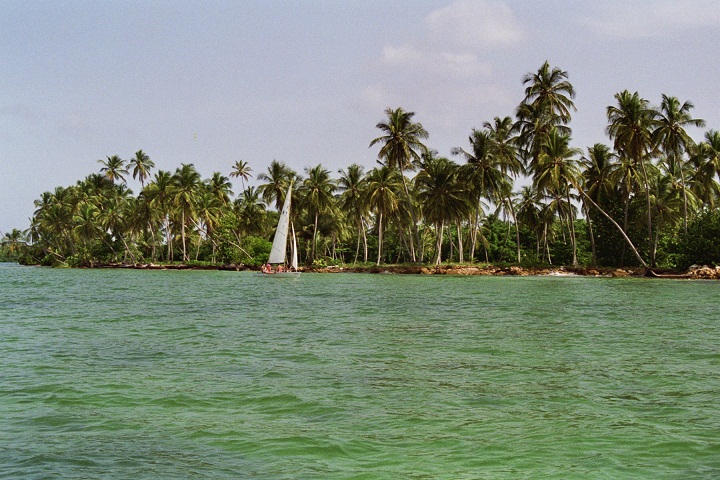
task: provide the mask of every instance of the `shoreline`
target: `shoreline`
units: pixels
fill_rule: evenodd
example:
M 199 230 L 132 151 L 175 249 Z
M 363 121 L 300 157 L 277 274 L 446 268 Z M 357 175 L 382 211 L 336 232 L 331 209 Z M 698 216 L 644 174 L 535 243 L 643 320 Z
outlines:
M 380 274 L 423 275 L 495 276 L 578 276 L 619 278 L 630 277 L 639 277 L 677 279 L 713 279 L 720 280 L 720 267 L 692 266 L 687 272 L 677 272 L 664 269 L 648 269 L 637 267 L 620 268 L 608 267 L 534 267 L 479 265 L 442 265 L 438 266 L 416 265 L 356 266 L 339 267 L 341 266 L 315 267 L 301 267 L 299 271 L 310 273 L 357 273 Z M 106 263 L 78 268 L 113 268 L 147 270 L 208 270 L 231 271 L 259 271 L 259 269 L 240 264 L 208 265 L 199 265 L 177 264 L 168 265 L 148 263 L 127 264 L 121 263 Z

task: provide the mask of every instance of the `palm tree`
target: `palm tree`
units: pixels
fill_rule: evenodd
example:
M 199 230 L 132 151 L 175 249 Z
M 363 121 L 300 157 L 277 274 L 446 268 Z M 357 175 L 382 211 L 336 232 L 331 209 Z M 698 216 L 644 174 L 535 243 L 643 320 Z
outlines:
M 378 235 L 378 250 L 377 265 L 380 265 L 382 257 L 383 235 L 383 219 L 397 210 L 399 206 L 399 199 L 398 194 L 402 186 L 401 176 L 397 171 L 386 166 L 382 166 L 369 171 L 367 177 L 367 196 L 368 206 L 375 211 L 378 219 L 377 223 Z
M 406 112 L 400 107 L 394 110 L 390 108 L 386 109 L 387 121 L 379 123 L 375 126 L 385 134 L 372 140 L 369 147 L 379 144 L 383 145 L 378 154 L 378 158 L 384 161 L 384 165 L 391 169 L 399 171 L 412 217 L 413 231 L 410 237 L 410 251 L 412 262 L 416 262 L 416 256 L 414 246 L 418 238 L 417 231 L 417 217 L 404 176 L 402 172 L 406 170 L 414 170 L 414 163 L 420 163 L 422 154 L 429 150 L 421 141 L 428 138 L 429 134 L 420 123 L 412 122 L 415 112 Z
M 511 117 L 500 118 L 495 116 L 493 123 L 485 122 L 483 126 L 490 135 L 492 152 L 499 169 L 507 175 L 506 181 L 501 184 L 499 192 L 501 196 L 502 202 L 509 208 L 512 220 L 515 225 L 517 252 L 517 262 L 520 263 L 521 257 L 519 227 L 515 213 L 514 203 L 511 198 L 514 180 L 518 176 L 525 173 L 525 169 L 519 159 L 517 146 L 518 138 L 514 133 L 515 129 Z
M 265 205 L 260 198 L 258 190 L 254 187 L 248 187 L 234 203 L 234 209 L 238 217 L 239 223 L 242 231 L 249 235 L 262 234 L 267 213 L 265 209 Z
M 424 162 L 423 168 L 414 179 L 418 190 L 418 196 L 425 219 L 436 226 L 436 265 L 440 265 L 442 260 L 442 244 L 445 222 L 455 221 L 459 223 L 471 208 L 471 204 L 465 194 L 465 189 L 458 177 L 460 170 L 458 165 L 444 158 L 434 158 L 430 157 L 428 161 Z M 462 243 L 459 244 L 461 263 L 462 261 Z
M 541 196 L 537 189 L 532 185 L 526 185 L 521 188 L 517 204 L 517 211 L 516 216 L 518 221 L 535 233 L 536 239 L 536 255 L 539 260 L 541 257 L 540 250 L 542 225 L 542 207 Z
M 276 210 L 280 211 L 284 202 L 286 192 L 291 181 L 295 178 L 296 174 L 282 162 L 273 160 L 268 168 L 267 173 L 260 173 L 257 178 L 262 181 L 268 182 L 258 187 L 259 192 L 266 204 L 271 205 L 274 201 Z
M 632 94 L 626 90 L 615 95 L 617 106 L 608 106 L 607 111 L 608 122 L 607 133 L 614 142 L 614 147 L 622 159 L 628 159 L 634 168 L 642 173 L 642 179 L 645 189 L 647 214 L 648 244 L 651 264 L 655 266 L 655 255 L 652 231 L 652 211 L 648 167 L 651 163 L 651 155 L 656 147 L 652 137 L 652 130 L 654 126 L 655 111 L 649 107 L 649 102 L 645 99 L 641 98 L 637 92 Z
M 245 190 L 244 182 L 249 180 L 251 176 L 252 169 L 250 168 L 248 163 L 243 160 L 239 160 L 235 162 L 232 168 L 232 172 L 230 173 L 230 177 L 240 178 L 242 183 L 243 190 Z
M 84 249 L 84 255 L 89 255 L 89 243 L 94 239 L 98 237 L 102 232 L 98 218 L 100 211 L 94 204 L 83 201 L 77 213 L 73 218 L 74 223 L 73 234 L 83 243 Z
M 573 86 L 568 80 L 568 73 L 556 67 L 552 68 L 546 60 L 536 73 L 529 73 L 523 77 L 523 84 L 526 85 L 525 97 L 516 111 L 517 122 L 514 128 L 519 132 L 518 143 L 521 148 L 523 157 L 527 163 L 532 164 L 537 162 L 542 146 L 546 141 L 551 129 L 555 128 L 561 133 L 570 135 L 570 130 L 567 126 L 571 119 L 571 112 L 576 110 L 573 100 L 575 96 L 575 90 Z
M 570 137 L 561 133 L 556 129 L 551 129 L 546 142 L 539 156 L 538 161 L 533 171 L 533 182 L 540 191 L 547 191 L 555 198 L 562 219 L 563 207 L 561 200 L 562 196 L 566 196 L 565 210 L 572 247 L 572 265 L 577 266 L 577 253 L 574 223 L 575 217 L 570 196 L 571 186 L 578 183 L 580 173 L 575 156 L 579 154 L 581 150 L 569 147 Z
M 456 147 L 451 150 L 452 154 L 464 157 L 467 163 L 462 167 L 462 174 L 468 187 L 468 192 L 473 198 L 475 217 L 472 230 L 473 234 L 472 240 L 471 257 L 474 256 L 475 237 L 479 215 L 482 210 L 482 199 L 485 198 L 500 206 L 504 201 L 510 197 L 512 189 L 512 180 L 508 172 L 520 172 L 521 166 L 515 163 L 517 161 L 511 143 L 503 138 L 509 135 L 509 129 L 505 130 L 502 126 L 503 121 L 496 118 L 497 129 L 489 123 L 483 131 L 473 129 L 468 139 L 471 145 L 470 152 L 466 151 L 460 147 Z M 518 254 L 518 262 L 520 262 L 519 232 L 514 212 L 514 205 L 510 209 L 516 228 Z
M 368 258 L 367 238 L 365 227 L 365 219 L 367 215 L 366 192 L 366 183 L 363 174 L 363 167 L 357 164 L 351 164 L 347 170 L 339 170 L 340 176 L 338 183 L 338 187 L 341 193 L 339 200 L 339 207 L 345 214 L 350 219 L 354 222 L 357 228 L 357 241 L 356 252 L 353 265 L 357 262 L 360 246 L 360 241 L 362 237 L 364 248 L 364 262 L 367 262 Z
M 214 172 L 210 179 L 205 180 L 205 184 L 208 191 L 217 201 L 220 206 L 226 206 L 230 204 L 230 196 L 234 194 L 231 189 L 231 184 L 228 178 L 223 175 L 219 172 Z
M 23 233 L 23 232 L 15 228 L 11 232 L 7 233 L 0 239 L 0 243 L 4 248 L 5 252 L 10 256 L 16 255 L 21 245 L 27 243 L 27 239 Z
M 106 157 L 107 161 L 101 159 L 97 162 L 104 166 L 99 170 L 109 180 L 114 183 L 117 179 L 125 183 L 125 177 L 123 176 L 129 174 L 128 170 L 124 167 L 125 161 L 116 155 Z
M 688 212 L 688 199 L 685 187 L 685 168 L 684 153 L 688 152 L 694 143 L 685 130 L 686 126 L 704 127 L 704 120 L 692 118 L 689 112 L 694 106 L 689 100 L 681 105 L 679 100 L 675 97 L 669 97 L 663 93 L 660 110 L 656 114 L 655 123 L 656 127 L 652 133 L 653 141 L 662 147 L 666 155 L 669 171 L 678 173 L 683 195 L 683 223 L 685 236 L 687 234 Z
M 195 168 L 193 164 L 181 164 L 181 168 L 177 168 L 172 180 L 173 207 L 177 208 L 181 216 L 181 235 L 183 250 L 183 261 L 189 261 L 186 245 L 186 227 L 188 223 L 194 220 L 196 211 L 196 203 L 198 195 L 199 186 L 201 185 L 201 177 Z
M 603 199 L 612 198 L 615 191 L 615 184 L 612 179 L 612 172 L 616 165 L 616 156 L 607 145 L 597 143 L 592 146 L 587 148 L 588 155 L 581 157 L 579 163 L 583 170 L 581 174 L 580 181 L 585 191 L 590 196 L 598 203 L 602 203 Z M 587 222 L 588 231 L 591 243 L 593 265 L 597 265 L 597 255 L 592 218 L 587 200 L 581 196 Z
M 705 140 L 693 148 L 693 153 L 690 158 L 690 165 L 692 173 L 690 179 L 690 189 L 697 197 L 701 199 L 708 208 L 714 209 L 720 195 L 720 184 L 718 184 L 717 178 L 720 173 L 720 132 L 715 130 L 711 130 L 706 132 L 704 136 Z
M 139 178 L 141 184 L 141 188 L 144 188 L 144 182 L 150 175 L 150 170 L 155 167 L 155 165 L 148 155 L 141 150 L 138 150 L 133 158 L 129 162 L 129 166 L 133 167 L 132 172 L 133 179 Z
M 318 220 L 320 215 L 330 212 L 334 206 L 334 192 L 336 188 L 335 182 L 330 177 L 330 172 L 321 165 L 306 170 L 307 178 L 303 181 L 299 192 L 302 197 L 302 203 L 314 217 L 314 223 L 311 254 L 311 262 L 315 259 L 318 227 Z

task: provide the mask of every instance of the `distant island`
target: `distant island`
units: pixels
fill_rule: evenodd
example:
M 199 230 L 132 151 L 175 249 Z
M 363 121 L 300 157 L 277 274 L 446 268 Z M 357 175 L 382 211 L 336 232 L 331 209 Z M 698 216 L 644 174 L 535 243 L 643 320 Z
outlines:
M 142 149 L 127 161 L 116 154 L 99 160 L 100 170 L 69 186 L 61 186 L 38 196 L 29 228 L 2 234 L 0 258 L 30 265 L 83 267 L 152 265 L 168 269 L 179 263 L 190 268 L 221 268 L 224 264 L 255 268 L 267 261 L 279 209 L 291 183 L 294 207 L 292 224 L 298 236 L 301 261 L 308 270 L 323 271 L 379 268 L 400 264 L 428 271 L 476 269 L 476 265 L 508 264 L 524 271 L 557 271 L 562 265 L 569 272 L 660 271 L 686 272 L 693 264 L 713 268 L 720 263 L 720 131 L 709 129 L 698 143 L 687 132 L 688 127 L 705 128 L 705 121 L 692 117 L 693 103 L 663 94 L 656 106 L 636 92 L 620 91 L 607 108 L 608 145 L 599 143 L 581 149 L 571 145 L 571 124 L 575 93 L 567 72 L 546 63 L 522 78 L 526 93 L 511 116 L 497 117 L 471 129 L 465 146 L 454 147 L 446 158 L 426 144 L 431 134 L 415 119 L 415 112 L 390 107 L 377 125 L 379 137 L 367 140 L 370 148 L 378 147 L 377 165 L 369 169 L 353 163 L 333 174 L 321 164 L 297 173 L 276 159 L 257 177 L 258 187 L 246 186 L 253 173 L 248 161 L 236 160 L 227 177 L 218 171 L 204 179 L 193 164 L 181 164 L 172 172 L 159 169 Z M 136 196 L 125 183 L 131 174 L 142 186 Z M 241 182 L 240 194 L 234 197 L 231 177 Z

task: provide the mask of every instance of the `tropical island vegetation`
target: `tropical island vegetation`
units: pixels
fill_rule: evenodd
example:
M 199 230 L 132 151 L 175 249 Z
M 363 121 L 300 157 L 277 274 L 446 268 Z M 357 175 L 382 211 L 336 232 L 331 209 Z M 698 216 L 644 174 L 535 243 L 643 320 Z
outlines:
M 61 186 L 38 197 L 28 230 L 13 230 L 2 237 L 2 257 L 26 264 L 84 266 L 114 263 L 194 264 L 199 265 L 240 264 L 257 267 L 267 260 L 276 220 L 290 181 L 293 187 L 293 222 L 299 235 L 301 259 L 307 266 L 468 263 L 495 263 L 535 265 L 658 267 L 683 270 L 694 264 L 720 264 L 720 184 L 720 131 L 707 130 L 702 141 L 695 142 L 686 131 L 690 127 L 705 128 L 704 120 L 692 117 L 693 104 L 664 94 L 656 107 L 636 92 L 620 91 L 607 109 L 607 132 L 610 144 L 597 143 L 582 149 L 571 146 L 571 124 L 575 93 L 567 72 L 545 63 L 537 71 L 524 76 L 525 94 L 512 116 L 496 117 L 471 130 L 466 145 L 453 148 L 448 159 L 426 145 L 429 134 L 409 110 L 387 109 L 385 119 L 376 125 L 381 135 L 369 142 L 370 147 L 380 146 L 377 165 L 368 170 L 354 163 L 334 174 L 321 164 L 296 173 L 281 161 L 273 160 L 267 170 L 258 174 L 259 187 L 245 186 L 253 172 L 248 162 L 237 160 L 228 178 L 217 171 L 204 179 L 193 164 L 181 164 L 174 172 L 159 170 L 141 149 L 128 162 L 116 155 L 100 160 L 101 170 L 70 186 Z M 125 182 L 131 174 L 142 186 L 136 197 Z M 242 191 L 234 200 L 230 177 L 240 181 Z

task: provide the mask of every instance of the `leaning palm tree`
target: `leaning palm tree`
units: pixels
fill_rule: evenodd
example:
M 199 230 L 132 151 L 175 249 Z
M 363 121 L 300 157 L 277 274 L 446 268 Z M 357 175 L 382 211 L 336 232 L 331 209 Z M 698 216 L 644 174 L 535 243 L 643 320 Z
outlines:
M 242 183 L 243 190 L 245 190 L 244 182 L 250 179 L 252 170 L 249 166 L 248 162 L 241 160 L 237 160 L 232 168 L 232 172 L 230 173 L 230 177 L 240 178 Z
M 646 198 L 648 241 L 648 248 L 651 263 L 654 267 L 655 261 L 654 241 L 652 233 L 652 215 L 650 185 L 648 167 L 651 163 L 651 156 L 656 148 L 652 136 L 652 132 L 655 125 L 654 120 L 656 113 L 653 109 L 649 107 L 649 102 L 636 92 L 632 94 L 626 90 L 615 95 L 618 105 L 606 107 L 609 124 L 606 130 L 610 137 L 614 142 L 614 147 L 622 159 L 626 157 L 636 170 L 641 171 Z
M 125 161 L 116 155 L 111 156 L 107 156 L 105 161 L 101 159 L 97 162 L 104 166 L 100 170 L 101 173 L 112 182 L 119 180 L 124 183 L 126 178 L 123 176 L 129 173 L 125 166 Z
M 377 219 L 378 241 L 378 255 L 376 265 L 380 265 L 382 257 L 383 235 L 383 219 L 395 212 L 399 207 L 399 193 L 402 188 L 402 181 L 398 172 L 386 166 L 381 166 L 370 171 L 367 175 L 367 198 L 368 206 L 376 213 Z
M 691 118 L 690 111 L 694 106 L 689 100 L 681 105 L 679 100 L 675 97 L 669 97 L 663 93 L 661 107 L 656 114 L 655 122 L 656 126 L 652 133 L 653 141 L 662 147 L 666 157 L 669 171 L 676 172 L 679 177 L 683 195 L 683 224 L 685 236 L 687 235 L 688 213 L 688 198 L 685 186 L 685 167 L 684 154 L 690 150 L 694 142 L 685 130 L 686 126 L 704 127 L 705 123 L 702 119 Z
M 144 188 L 144 182 L 149 177 L 151 169 L 155 167 L 154 163 L 146 153 L 141 150 L 138 150 L 133 158 L 130 160 L 128 165 L 132 168 L 132 173 L 133 179 L 139 178 L 141 184 L 141 188 Z
M 378 144 L 382 145 L 377 157 L 389 168 L 398 171 L 401 175 L 401 179 L 409 206 L 413 224 L 413 231 L 410 237 L 410 254 L 413 262 L 417 261 L 414 245 L 417 241 L 417 216 L 411 200 L 409 190 L 402 171 L 414 169 L 414 163 L 419 163 L 423 154 L 429 149 L 421 142 L 430 136 L 421 123 L 412 122 L 415 112 L 406 112 L 400 107 L 394 110 L 390 108 L 386 109 L 387 121 L 379 123 L 375 126 L 385 134 L 372 140 L 369 147 Z

